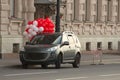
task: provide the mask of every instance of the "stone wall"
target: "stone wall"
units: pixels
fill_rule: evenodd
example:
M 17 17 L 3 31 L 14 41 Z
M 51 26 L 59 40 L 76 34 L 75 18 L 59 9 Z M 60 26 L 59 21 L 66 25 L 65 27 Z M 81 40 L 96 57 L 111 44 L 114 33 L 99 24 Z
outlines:
M 35 9 L 34 4 L 34 0 L 0 0 L 0 9 L 1 7 L 0 12 L 0 53 L 15 53 L 22 47 L 24 42 L 22 34 L 23 34 L 23 29 L 24 31 L 27 22 L 31 20 L 34 20 L 34 15 Z M 10 14 L 13 9 L 14 9 L 14 12 L 11 13 L 15 14 L 11 16 L 11 14 Z M 11 11 L 11 6 L 12 6 L 12 10 Z M 11 4 L 12 2 L 12 5 Z

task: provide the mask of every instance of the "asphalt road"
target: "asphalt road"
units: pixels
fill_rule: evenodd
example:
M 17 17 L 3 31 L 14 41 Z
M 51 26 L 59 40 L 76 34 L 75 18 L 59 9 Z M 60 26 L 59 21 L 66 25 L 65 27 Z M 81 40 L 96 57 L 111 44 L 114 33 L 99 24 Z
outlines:
M 83 58 L 82 59 L 80 68 L 72 68 L 72 65 L 70 64 L 66 64 L 62 65 L 61 69 L 55 69 L 53 65 L 50 65 L 47 69 L 43 69 L 39 66 L 30 66 L 29 69 L 22 69 L 21 66 L 21 62 L 20 64 L 19 59 L 6 59 L 0 60 L 0 80 L 120 80 L 120 56 L 116 55 L 104 55 L 103 60 L 104 65 L 99 65 L 97 63 L 100 61 L 95 60 L 95 62 L 97 65 L 91 65 L 92 61 L 92 55 L 82 55 L 85 57 Z

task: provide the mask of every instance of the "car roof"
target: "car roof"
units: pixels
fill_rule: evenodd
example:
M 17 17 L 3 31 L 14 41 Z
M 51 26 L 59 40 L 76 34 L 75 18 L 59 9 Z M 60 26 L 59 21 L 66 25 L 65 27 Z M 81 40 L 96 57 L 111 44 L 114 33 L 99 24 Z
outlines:
M 37 34 L 37 36 L 42 35 L 61 35 L 64 34 L 62 35 L 66 34 L 71 35 L 75 33 L 71 31 L 62 31 L 64 32 L 60 32 L 50 33 L 41 33 Z
M 44 33 L 40 34 L 42 33 L 36 35 L 36 36 L 45 35 L 61 35 L 63 33 L 58 32 L 54 32 L 56 33 Z

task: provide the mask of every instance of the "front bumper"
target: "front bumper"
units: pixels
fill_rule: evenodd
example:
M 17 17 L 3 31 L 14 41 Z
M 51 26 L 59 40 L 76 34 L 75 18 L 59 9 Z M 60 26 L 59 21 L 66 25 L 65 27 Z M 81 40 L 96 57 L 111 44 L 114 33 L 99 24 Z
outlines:
M 36 64 L 48 63 L 46 64 L 51 63 L 55 62 L 56 58 L 56 56 L 55 52 L 46 52 L 48 51 L 42 52 L 28 52 L 20 51 L 20 61 L 23 63 Z

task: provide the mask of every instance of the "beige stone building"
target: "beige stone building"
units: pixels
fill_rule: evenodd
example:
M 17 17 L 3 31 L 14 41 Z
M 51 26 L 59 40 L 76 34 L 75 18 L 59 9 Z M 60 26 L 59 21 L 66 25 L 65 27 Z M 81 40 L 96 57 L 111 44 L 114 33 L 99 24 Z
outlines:
M 28 22 L 26 21 L 32 20 L 34 19 L 34 15 L 35 9 L 34 4 L 34 0 L 0 0 L 0 52 L 1 54 L 6 53 L 15 53 L 22 47 L 23 43 L 23 38 L 22 33 L 25 26 L 24 25 Z
M 95 50 L 99 48 L 102 48 L 102 50 L 117 50 L 120 48 L 119 44 L 120 46 L 120 0 L 62 0 L 61 3 L 61 7 L 60 11 L 63 15 L 63 17 L 61 19 L 61 31 L 68 30 L 74 31 L 79 38 L 80 41 L 82 46 L 82 50 Z M 49 15 L 55 22 L 55 8 L 56 0 L 0 0 L 0 53 L 16 53 L 23 45 L 25 39 L 23 39 L 22 33 L 23 33 L 25 26 L 29 20 L 33 20 L 37 18 L 48 16 Z

